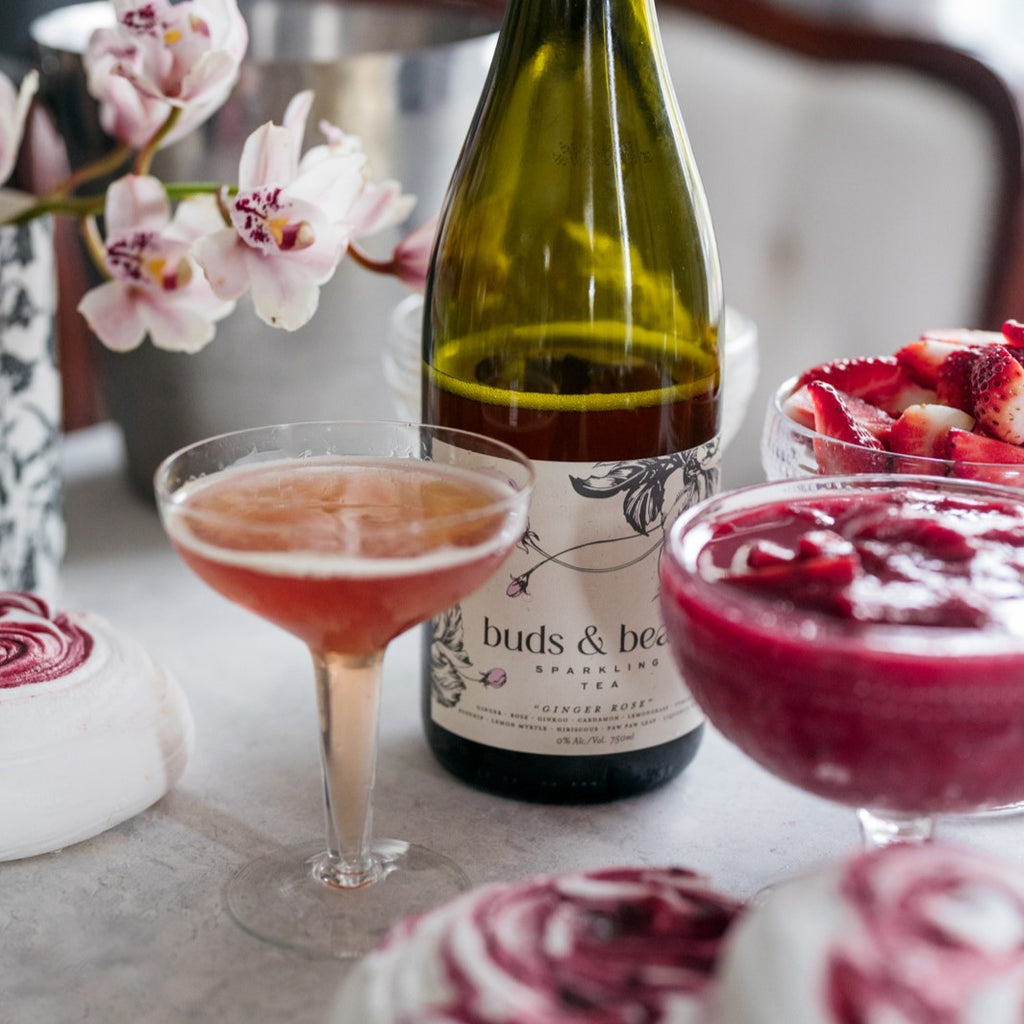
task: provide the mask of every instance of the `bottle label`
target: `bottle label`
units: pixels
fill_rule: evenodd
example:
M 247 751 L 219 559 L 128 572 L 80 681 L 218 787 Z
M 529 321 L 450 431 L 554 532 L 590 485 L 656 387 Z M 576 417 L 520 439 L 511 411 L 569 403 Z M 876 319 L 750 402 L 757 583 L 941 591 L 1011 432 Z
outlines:
M 551 755 L 601 754 L 650 748 L 691 732 L 704 718 L 681 680 L 665 635 L 658 604 L 658 564 L 667 528 L 680 512 L 718 490 L 719 441 L 717 437 L 703 446 L 667 456 L 598 463 L 535 462 L 537 477 L 527 530 L 508 562 L 483 588 L 432 622 L 431 665 L 431 717 L 436 724 L 463 738 L 511 751 Z

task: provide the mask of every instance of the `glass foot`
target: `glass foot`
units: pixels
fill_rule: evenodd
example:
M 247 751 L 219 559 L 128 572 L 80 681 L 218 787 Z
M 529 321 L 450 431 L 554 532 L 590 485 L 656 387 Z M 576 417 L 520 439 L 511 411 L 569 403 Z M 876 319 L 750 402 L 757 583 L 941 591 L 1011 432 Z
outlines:
M 923 843 L 931 840 L 933 833 L 933 821 L 930 817 L 905 816 L 883 813 L 876 813 L 866 809 L 858 809 L 857 814 L 865 845 L 871 848 L 878 848 L 897 843 Z
M 359 956 L 376 947 L 392 924 L 408 914 L 421 912 L 445 901 L 470 887 L 468 878 L 453 861 L 423 847 L 396 840 L 384 839 L 374 842 L 370 850 L 380 865 L 380 880 L 357 888 L 339 888 L 320 881 L 321 866 L 326 856 L 323 841 L 284 848 L 247 864 L 232 878 L 227 891 L 227 904 L 232 917 L 246 932 L 275 945 L 318 957 L 342 959 Z

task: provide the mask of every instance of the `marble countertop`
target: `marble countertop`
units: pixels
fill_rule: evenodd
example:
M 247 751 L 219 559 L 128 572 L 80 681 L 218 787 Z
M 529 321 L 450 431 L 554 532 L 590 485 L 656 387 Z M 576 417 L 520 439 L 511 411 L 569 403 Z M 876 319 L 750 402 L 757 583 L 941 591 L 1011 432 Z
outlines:
M 196 751 L 178 787 L 153 807 L 102 835 L 59 852 L 0 865 L 0 1021 L 6 1024 L 102 1021 L 106 1024 L 169 1024 L 182 1021 L 324 1023 L 347 965 L 282 951 L 247 935 L 232 922 L 224 906 L 224 887 L 234 871 L 256 854 L 323 834 L 312 668 L 302 644 L 229 604 L 197 581 L 178 560 L 165 539 L 155 513 L 124 481 L 119 435 L 106 425 L 71 434 L 65 443 L 68 548 L 61 605 L 100 613 L 142 642 L 181 682 L 193 707 L 197 732 Z M 653 794 L 595 808 L 522 805 L 471 790 L 437 768 L 423 741 L 419 722 L 417 638 L 409 633 L 394 644 L 386 664 L 376 808 L 377 832 L 421 842 L 457 859 L 475 884 L 545 872 L 628 863 L 686 865 L 705 873 L 719 888 L 746 898 L 773 881 L 849 851 L 859 841 L 852 813 L 803 794 L 771 778 L 711 731 L 685 775 Z M 940 823 L 939 834 L 1024 861 L 1024 816 Z

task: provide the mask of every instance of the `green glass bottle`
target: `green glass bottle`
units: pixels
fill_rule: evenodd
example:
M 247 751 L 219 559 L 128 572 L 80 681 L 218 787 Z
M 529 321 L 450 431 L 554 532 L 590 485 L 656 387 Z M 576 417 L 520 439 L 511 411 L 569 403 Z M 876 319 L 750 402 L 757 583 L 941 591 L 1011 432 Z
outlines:
M 601 801 L 643 792 L 677 775 L 697 752 L 704 721 L 681 681 L 665 641 L 657 607 L 658 561 L 666 528 L 680 511 L 718 488 L 721 278 L 709 213 L 666 68 L 652 0 L 510 0 L 487 82 L 445 200 L 425 298 L 423 419 L 499 437 L 529 454 L 539 470 L 528 532 L 502 575 L 431 625 L 426 638 L 423 708 L 427 741 L 442 766 L 472 785 L 520 799 L 565 802 Z

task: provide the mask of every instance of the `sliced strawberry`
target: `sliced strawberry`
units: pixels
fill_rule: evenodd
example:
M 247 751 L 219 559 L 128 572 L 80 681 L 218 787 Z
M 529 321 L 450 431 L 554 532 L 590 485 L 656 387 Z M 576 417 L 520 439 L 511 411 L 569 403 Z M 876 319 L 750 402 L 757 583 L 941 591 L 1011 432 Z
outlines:
M 924 387 L 936 388 L 942 366 L 950 356 L 964 347 L 952 342 L 936 340 L 922 337 L 904 346 L 896 352 L 895 358 L 913 380 Z
M 969 346 L 980 347 L 1003 344 L 1006 338 L 1001 332 L 964 328 L 953 328 L 937 329 L 933 328 L 922 333 L 921 338 L 963 346 Z
M 814 427 L 820 433 L 838 440 L 874 448 L 882 447 L 884 439 L 892 428 L 894 418 L 862 399 L 844 392 L 831 384 L 821 381 L 814 381 L 807 385 L 807 393 L 814 408 Z
M 948 435 L 952 428 L 969 431 L 974 427 L 974 418 L 962 410 L 938 404 L 920 404 L 908 407 L 894 423 L 889 434 L 889 448 L 892 452 L 909 456 L 918 456 L 931 459 L 946 459 Z
M 780 545 L 767 557 L 762 549 L 752 545 L 741 568 L 724 577 L 727 582 L 783 596 L 798 605 L 822 608 L 832 608 L 841 613 L 846 613 L 849 602 L 844 590 L 861 572 L 861 560 L 853 544 L 839 535 L 827 530 L 816 530 L 802 536 L 797 550 L 790 551 Z
M 886 468 L 885 447 L 868 426 L 858 420 L 858 414 L 867 403 L 852 404 L 851 397 L 841 392 L 831 384 L 821 381 L 812 381 L 806 388 L 815 408 L 815 429 L 825 437 L 814 440 L 815 453 L 819 468 L 825 474 L 879 472 Z M 883 453 L 881 461 L 877 453 Z
M 869 390 L 874 387 L 887 385 L 899 371 L 895 358 L 890 356 L 871 356 L 842 359 L 819 364 L 804 372 L 797 380 L 795 388 L 799 388 L 813 381 L 825 381 L 851 393 L 857 389 Z
M 972 539 L 959 530 L 925 518 L 909 524 L 910 529 L 902 535 L 906 540 L 915 544 L 937 558 L 947 562 L 965 561 L 971 558 L 978 552 Z
M 944 560 L 957 561 L 968 557 L 976 550 L 970 540 L 962 531 L 936 521 L 934 517 L 924 512 L 915 513 L 911 507 L 898 517 L 889 514 L 884 514 L 872 517 L 862 517 L 858 525 L 857 535 L 859 539 L 909 544 L 923 549 Z
M 1006 341 L 1012 345 L 1024 346 L 1024 323 L 1014 319 L 1008 319 L 1003 323 L 1001 332 Z
M 1017 445 L 1024 444 L 1024 367 L 1004 346 L 991 346 L 979 352 L 971 367 L 970 379 L 973 393 L 974 413 L 980 425 L 991 435 L 1003 441 Z
M 814 429 L 814 406 L 809 394 L 806 385 L 795 389 L 783 401 L 781 407 L 784 415 L 795 422 L 810 429 Z
M 727 578 L 764 586 L 774 586 L 782 581 L 800 579 L 806 581 L 827 579 L 835 583 L 851 582 L 860 567 L 860 558 L 853 544 L 839 534 L 827 529 L 811 530 L 800 536 L 795 549 L 773 542 L 756 541 L 741 551 L 741 558 L 736 560 L 740 568 Z
M 862 399 L 836 388 L 845 405 L 850 418 L 868 430 L 872 435 L 885 444 L 895 418 L 876 406 Z M 817 429 L 815 404 L 809 386 L 805 385 L 793 391 L 782 403 L 782 411 L 788 418 L 801 425 L 810 429 Z
M 1001 333 L 966 329 L 927 330 L 917 339 L 897 351 L 896 359 L 914 381 L 923 386 L 933 389 L 937 387 L 943 365 L 951 355 L 967 347 L 979 348 L 995 344 L 1003 344 L 1006 340 Z
M 794 554 L 792 550 L 771 540 L 762 538 L 752 542 L 746 547 L 744 563 L 749 570 L 758 570 L 782 564 L 787 564 L 793 560 Z
M 734 572 L 722 578 L 727 581 L 760 588 L 784 591 L 799 585 L 801 589 L 809 585 L 826 583 L 829 588 L 846 584 L 854 579 L 860 566 L 860 560 L 855 553 L 851 555 L 826 555 L 818 557 L 793 560 L 742 572 Z
M 819 365 L 801 375 L 795 386 L 795 390 L 813 381 L 829 383 L 839 390 L 864 400 L 895 416 L 908 405 L 933 400 L 934 393 L 918 384 L 912 378 L 893 356 L 870 356 L 835 361 Z
M 947 456 L 953 463 L 955 475 L 962 478 L 1009 484 L 1019 486 L 1024 485 L 1024 448 L 976 433 L 968 432 L 954 428 L 948 433 Z
M 974 415 L 974 394 L 971 375 L 973 366 L 983 349 L 975 347 L 961 347 L 950 354 L 940 367 L 936 389 L 936 394 L 938 402 Z
M 797 549 L 798 556 L 802 559 L 819 559 L 824 558 L 849 560 L 851 565 L 856 566 L 859 562 L 859 556 L 852 542 L 837 532 L 823 528 L 808 531 L 800 536 Z
M 847 413 L 858 426 L 865 430 L 885 447 L 888 443 L 889 434 L 895 422 L 895 418 L 876 406 L 864 400 L 851 395 L 847 395 L 837 389 L 837 393 L 844 402 Z

